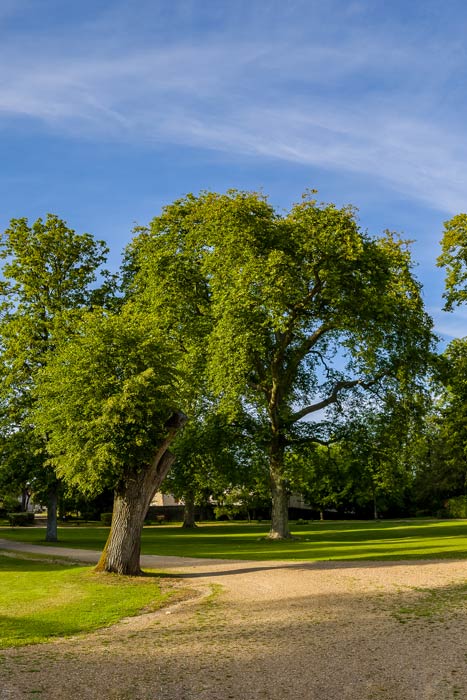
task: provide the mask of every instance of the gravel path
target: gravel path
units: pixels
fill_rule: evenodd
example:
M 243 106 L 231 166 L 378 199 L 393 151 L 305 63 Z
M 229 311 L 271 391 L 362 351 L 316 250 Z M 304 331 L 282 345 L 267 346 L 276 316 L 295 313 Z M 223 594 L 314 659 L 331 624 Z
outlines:
M 174 572 L 177 584 L 192 588 L 195 598 L 158 612 L 124 620 L 111 628 L 51 643 L 0 652 L 0 698 L 17 700 L 25 698 L 99 700 L 420 700 L 467 700 L 467 561 L 335 562 L 322 563 L 221 561 L 142 556 L 143 566 Z M 57 548 L 26 546 L 0 540 L 0 547 L 67 555 L 79 560 L 96 561 L 98 553 Z

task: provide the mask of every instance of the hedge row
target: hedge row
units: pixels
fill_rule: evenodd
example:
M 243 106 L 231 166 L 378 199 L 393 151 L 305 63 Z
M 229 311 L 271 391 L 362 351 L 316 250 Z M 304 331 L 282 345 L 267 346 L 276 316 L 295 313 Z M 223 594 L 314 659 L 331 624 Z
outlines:
M 10 526 L 25 526 L 30 525 L 34 523 L 34 513 L 30 512 L 15 512 L 13 513 L 8 513 L 7 516 Z

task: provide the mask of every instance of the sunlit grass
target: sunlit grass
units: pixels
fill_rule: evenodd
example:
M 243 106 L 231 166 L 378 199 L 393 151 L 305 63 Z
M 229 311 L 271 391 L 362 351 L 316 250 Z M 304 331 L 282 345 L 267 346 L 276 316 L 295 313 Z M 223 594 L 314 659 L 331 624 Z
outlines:
M 124 577 L 111 574 L 95 574 L 90 567 L 78 566 L 67 561 L 59 562 L 23 555 L 0 553 L 0 648 L 43 642 L 55 637 L 61 637 L 89 631 L 112 624 L 125 617 L 135 615 L 143 609 L 157 609 L 171 596 L 170 592 L 161 592 L 157 577 Z
M 467 521 L 442 521 L 409 520 L 372 522 L 354 521 L 311 522 L 307 525 L 292 524 L 292 532 L 295 538 L 290 541 L 270 541 L 266 539 L 269 524 L 225 523 L 204 523 L 192 531 L 176 526 L 162 526 L 146 527 L 143 532 L 142 543 L 142 554 L 150 554 L 227 559 L 256 560 L 329 560 L 458 558 L 467 557 Z M 101 550 L 104 544 L 108 533 L 108 528 L 85 527 L 59 527 L 59 546 Z M 0 528 L 0 537 L 44 545 L 44 530 L 40 528 Z

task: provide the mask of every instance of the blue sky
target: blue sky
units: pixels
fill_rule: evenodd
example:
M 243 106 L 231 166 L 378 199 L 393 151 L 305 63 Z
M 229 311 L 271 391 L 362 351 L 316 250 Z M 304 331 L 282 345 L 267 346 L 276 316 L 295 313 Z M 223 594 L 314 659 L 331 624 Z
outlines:
M 415 241 L 413 251 L 428 308 L 445 339 L 466 334 L 467 308 L 448 315 L 442 312 L 443 272 L 435 267 L 444 220 L 467 209 L 467 41 L 467 6 L 462 2 L 351 0 L 137 0 L 81 0 L 80 4 L 53 0 L 0 0 L 0 227 L 5 228 L 12 217 L 26 216 L 32 221 L 48 212 L 57 213 L 79 232 L 88 231 L 108 242 L 112 250 L 111 264 L 117 267 L 122 248 L 130 240 L 133 224 L 146 224 L 165 204 L 186 193 L 207 189 L 262 189 L 278 208 L 288 208 L 307 187 L 318 188 L 320 199 L 359 207 L 361 226 L 376 235 L 388 227 Z

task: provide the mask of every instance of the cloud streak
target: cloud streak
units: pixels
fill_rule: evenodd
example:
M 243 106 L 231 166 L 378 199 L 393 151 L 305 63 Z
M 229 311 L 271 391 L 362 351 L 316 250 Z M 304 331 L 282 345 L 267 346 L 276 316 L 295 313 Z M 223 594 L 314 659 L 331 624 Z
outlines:
M 448 99 L 443 107 L 434 98 L 447 76 L 460 69 L 461 59 L 455 51 L 446 51 L 442 68 L 436 56 L 429 57 L 429 45 L 419 46 L 377 35 L 363 26 L 345 36 L 304 40 L 295 25 L 295 34 L 271 41 L 266 30 L 254 39 L 224 27 L 222 37 L 213 34 L 172 38 L 155 46 L 144 36 L 139 44 L 119 42 L 119 35 L 100 43 L 100 36 L 92 33 L 87 43 L 66 42 L 66 37 L 27 48 L 4 42 L 0 54 L 0 118 L 24 117 L 42 122 L 48 129 L 64 132 L 75 138 L 102 138 L 147 143 L 170 143 L 223 152 L 226 158 L 233 154 L 356 173 L 379 180 L 398 192 L 450 213 L 465 209 L 467 186 L 467 151 L 462 134 L 466 107 L 460 96 L 456 110 Z M 356 15 L 361 14 L 361 3 L 354 3 Z

